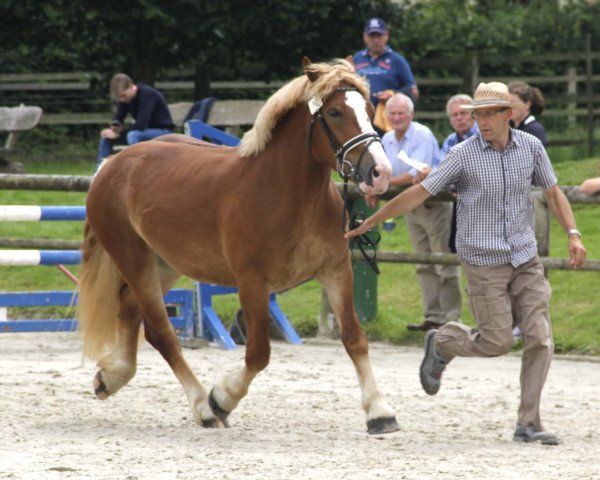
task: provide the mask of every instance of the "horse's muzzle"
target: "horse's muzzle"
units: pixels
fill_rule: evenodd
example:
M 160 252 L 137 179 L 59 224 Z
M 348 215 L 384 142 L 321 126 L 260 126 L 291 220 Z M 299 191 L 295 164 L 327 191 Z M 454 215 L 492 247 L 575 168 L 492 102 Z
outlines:
M 377 161 L 379 157 L 371 156 L 372 160 L 371 162 L 363 162 L 357 171 L 356 180 L 361 191 L 368 195 L 375 195 L 384 193 L 388 188 L 391 175 L 391 167 L 385 156 L 384 157 L 387 162 L 383 162 Z
M 384 193 L 388 189 L 390 176 L 387 174 L 381 174 L 378 170 L 376 166 L 371 169 L 372 174 L 368 177 L 369 179 L 358 184 L 361 191 L 368 195 L 376 195 Z

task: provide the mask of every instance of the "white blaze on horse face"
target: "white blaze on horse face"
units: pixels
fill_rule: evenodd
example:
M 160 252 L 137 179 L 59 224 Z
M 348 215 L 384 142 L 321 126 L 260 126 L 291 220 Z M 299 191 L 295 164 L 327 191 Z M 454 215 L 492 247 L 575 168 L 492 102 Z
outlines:
M 375 163 L 375 170 L 377 174 L 373 176 L 373 186 L 369 186 L 364 182 L 359 183 L 359 188 L 366 194 L 381 194 L 387 190 L 392 171 L 391 164 L 380 142 L 373 142 L 368 146 L 368 150 Z M 375 133 L 367 112 L 367 103 L 364 97 L 357 91 L 346 91 L 346 104 L 354 110 L 356 118 L 362 133 Z

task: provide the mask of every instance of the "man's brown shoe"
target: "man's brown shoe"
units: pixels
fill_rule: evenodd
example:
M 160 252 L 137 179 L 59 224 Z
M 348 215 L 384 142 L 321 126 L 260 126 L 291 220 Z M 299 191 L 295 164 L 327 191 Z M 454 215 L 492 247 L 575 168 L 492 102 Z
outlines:
M 419 324 L 407 324 L 406 328 L 410 331 L 424 331 L 424 332 L 428 331 L 432 329 L 436 329 L 440 328 L 442 324 L 438 324 L 427 320 Z

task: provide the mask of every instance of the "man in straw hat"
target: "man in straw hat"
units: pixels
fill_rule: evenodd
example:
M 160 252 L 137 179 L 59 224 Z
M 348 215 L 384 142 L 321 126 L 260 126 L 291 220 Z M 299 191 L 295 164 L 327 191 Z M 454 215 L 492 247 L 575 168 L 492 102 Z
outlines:
M 553 344 L 549 310 L 551 290 L 538 257 L 532 217 L 531 185 L 541 187 L 549 208 L 568 236 L 570 261 L 573 268 L 579 268 L 585 263 L 586 255 L 570 204 L 558 185 L 549 159 L 540 141 L 531 135 L 510 128 L 509 123 L 515 102 L 510 101 L 507 87 L 502 82 L 480 83 L 475 92 L 473 104 L 460 106 L 471 112 L 481 132 L 453 147 L 438 168 L 430 173 L 422 183 L 412 186 L 393 199 L 356 229 L 345 234 L 348 238 L 361 234 L 385 220 L 408 212 L 451 184 L 456 186 L 458 197 L 457 253 L 467 280 L 469 304 L 478 328 L 471 328 L 458 322 L 449 322 L 427 333 L 425 340 L 425 354 L 420 369 L 421 384 L 428 395 L 435 395 L 440 387 L 441 376 L 447 364 L 456 356 L 494 357 L 510 352 L 513 342 L 513 319 L 523 332 L 523 349 L 521 373 L 521 398 L 513 440 L 554 445 L 559 443 L 557 437 L 545 431 L 540 418 L 540 400 L 553 352 Z

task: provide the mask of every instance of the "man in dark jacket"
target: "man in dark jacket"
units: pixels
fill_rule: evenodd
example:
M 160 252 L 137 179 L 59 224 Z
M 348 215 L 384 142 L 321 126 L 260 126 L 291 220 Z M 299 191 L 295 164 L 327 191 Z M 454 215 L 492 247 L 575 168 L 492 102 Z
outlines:
M 157 137 L 172 132 L 175 126 L 170 114 L 166 100 L 163 94 L 153 87 L 141 83 L 135 84 L 129 76 L 121 72 L 113 76 L 110 86 L 111 94 L 118 99 L 118 103 L 116 113 L 109 127 L 102 130 L 97 161 L 97 169 L 104 159 L 112 154 L 113 144 L 120 143 L 130 145 Z M 124 121 L 129 113 L 136 121 L 130 126 L 124 127 Z

